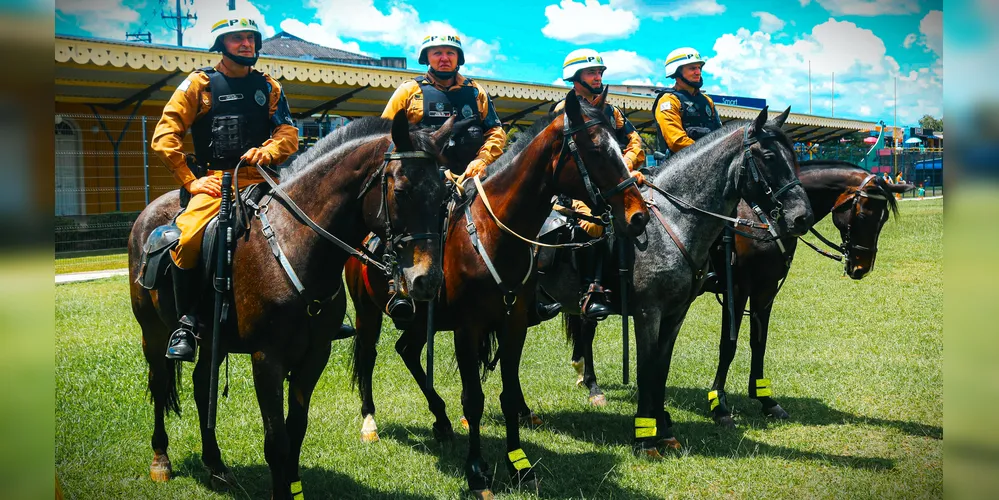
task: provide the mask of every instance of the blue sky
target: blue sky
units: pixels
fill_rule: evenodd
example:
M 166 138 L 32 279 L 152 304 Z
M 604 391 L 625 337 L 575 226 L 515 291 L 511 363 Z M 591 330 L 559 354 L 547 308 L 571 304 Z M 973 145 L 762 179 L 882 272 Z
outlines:
M 605 81 L 612 83 L 672 84 L 663 74 L 663 62 L 669 51 L 678 46 L 693 46 L 710 60 L 705 67 L 705 89 L 713 93 L 766 98 L 772 107 L 808 113 L 808 66 L 811 62 L 812 113 L 829 117 L 833 76 L 835 72 L 835 116 L 892 123 L 894 108 L 894 82 L 898 80 L 898 125 L 915 123 L 923 114 L 943 116 L 942 0 L 768 0 L 746 1 L 710 0 L 661 1 L 645 0 L 508 0 L 500 8 L 451 2 L 404 0 L 293 0 L 278 2 L 236 0 L 237 9 L 261 19 L 267 36 L 283 30 L 317 43 L 376 56 L 407 56 L 409 67 L 418 68 L 417 47 L 424 34 L 454 30 L 463 36 L 467 62 L 462 74 L 548 84 L 559 83 L 563 57 L 575 48 L 589 47 L 602 52 L 608 65 Z M 160 0 L 56 0 L 56 33 L 120 39 L 126 31 L 150 30 L 156 43 L 175 44 L 175 37 L 160 18 Z M 184 0 L 181 8 L 198 12 L 199 22 L 185 33 L 185 45 L 203 47 L 210 45 L 209 26 L 228 14 L 225 0 Z

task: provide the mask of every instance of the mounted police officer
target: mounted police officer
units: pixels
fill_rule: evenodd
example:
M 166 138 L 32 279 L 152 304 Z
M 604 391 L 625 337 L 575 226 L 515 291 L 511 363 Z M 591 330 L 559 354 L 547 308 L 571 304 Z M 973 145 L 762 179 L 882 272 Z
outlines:
M 711 98 L 698 90 L 703 86 L 702 69 L 705 61 L 696 50 L 688 46 L 670 51 L 665 64 L 665 73 L 668 78 L 674 78 L 676 82 L 673 88 L 667 88 L 657 96 L 654 105 L 654 116 L 657 123 L 660 141 L 671 153 L 676 153 L 712 131 L 719 129 L 722 125 L 714 104 Z
M 592 104 L 603 92 L 602 76 L 606 68 L 602 58 L 595 50 L 585 48 L 572 51 L 564 58 L 562 78 L 567 82 L 571 82 L 578 98 Z M 606 303 L 605 291 L 600 282 L 600 265 L 605 257 L 607 245 L 599 244 L 579 250 L 580 268 L 585 282 L 589 283 L 581 305 L 583 315 L 589 319 L 602 320 L 610 314 L 610 310 Z M 635 128 L 619 109 L 608 103 L 604 107 L 607 117 L 607 121 L 612 124 L 630 174 L 638 179 L 639 185 L 645 180 L 639 169 L 645 166 L 645 154 L 639 134 Z M 599 238 L 605 230 L 602 225 L 593 221 L 590 208 L 580 200 L 562 200 L 569 202 L 573 210 L 582 215 L 577 221 L 583 232 L 581 239 Z M 553 105 L 550 112 L 556 113 L 563 109 L 565 102 L 562 100 Z
M 292 122 L 289 106 L 279 82 L 254 68 L 263 42 L 256 20 L 233 15 L 212 25 L 212 33 L 216 38 L 210 50 L 222 52 L 222 59 L 216 66 L 195 70 L 178 87 L 166 105 L 154 132 L 151 145 L 177 181 L 191 196 L 185 211 L 177 217 L 176 224 L 181 233 L 177 246 L 172 249 L 174 293 L 179 325 L 168 342 L 167 358 L 194 361 L 198 321 L 195 315 L 201 282 L 198 267 L 204 230 L 220 209 L 222 173 L 235 168 L 241 159 L 247 165 L 277 166 L 298 150 L 298 132 Z M 190 168 L 183 150 L 183 138 L 189 130 L 192 134 L 198 168 L 208 170 L 200 177 Z M 240 169 L 237 180 L 240 190 L 263 180 L 256 169 Z
M 405 109 L 410 122 L 436 128 L 442 125 L 453 116 L 458 120 L 472 119 L 472 125 L 452 138 L 455 146 L 475 154 L 455 183 L 460 185 L 464 179 L 483 174 L 487 166 L 501 155 L 507 138 L 488 93 L 480 84 L 457 73 L 465 61 L 460 37 L 455 34 L 426 35 L 421 45 L 419 64 L 428 65 L 428 72 L 399 86 L 389 100 L 382 114 L 383 118 L 392 119 L 397 111 Z

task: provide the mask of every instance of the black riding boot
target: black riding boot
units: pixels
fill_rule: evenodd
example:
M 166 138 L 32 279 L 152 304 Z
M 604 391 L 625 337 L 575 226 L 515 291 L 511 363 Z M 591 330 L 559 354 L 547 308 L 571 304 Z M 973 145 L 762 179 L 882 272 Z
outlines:
M 555 318 L 561 310 L 562 305 L 549 294 L 539 285 L 537 289 L 537 300 L 533 309 L 528 312 L 528 326 L 535 326 L 543 322 Z M 547 303 L 540 298 L 543 296 L 552 302 Z
M 193 362 L 195 358 L 195 352 L 197 344 L 197 319 L 195 315 L 200 284 L 197 269 L 185 270 L 173 265 L 172 270 L 175 304 L 179 318 L 178 327 L 169 338 L 166 358 L 171 359 Z

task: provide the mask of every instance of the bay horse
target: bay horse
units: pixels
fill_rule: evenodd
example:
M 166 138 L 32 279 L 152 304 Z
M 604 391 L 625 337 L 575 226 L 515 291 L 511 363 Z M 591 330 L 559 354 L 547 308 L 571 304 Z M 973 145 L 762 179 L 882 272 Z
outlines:
M 478 498 L 491 498 L 492 472 L 481 454 L 480 425 L 484 401 L 479 368 L 488 364 L 497 343 L 503 387 L 501 402 L 506 428 L 507 468 L 515 484 L 537 486 L 535 472 L 520 443 L 519 416 L 530 413 L 520 386 L 519 367 L 529 321 L 528 312 L 536 304 L 533 245 L 512 234 L 535 236 L 553 207 L 553 195 L 560 193 L 592 203 L 595 215 L 609 211 L 617 233 L 630 237 L 640 234 L 648 220 L 647 208 L 625 165 L 622 154 L 603 109 L 607 91 L 592 104 L 580 102 L 573 91 L 568 92 L 564 113 L 539 119 L 498 160 L 488 167 L 484 181 L 470 180 L 465 183 L 466 199 L 454 212 L 446 231 L 443 262 L 444 283 L 434 317 L 434 331 L 454 331 L 455 354 L 462 383 L 462 404 L 469 431 L 469 446 L 464 470 L 470 492 Z M 357 314 L 353 369 L 362 399 L 363 434 L 373 439 L 375 409 L 372 394 L 372 374 L 384 308 L 389 298 L 384 278 L 370 274 L 362 263 L 350 262 L 346 269 L 347 283 Z M 452 439 L 453 429 L 440 396 L 427 386 L 420 356 L 427 339 L 427 309 L 422 307 L 394 345 L 426 397 L 434 417 L 433 432 L 436 439 Z
M 816 222 L 831 214 L 834 225 L 839 230 L 842 244 L 832 247 L 843 255 L 833 256 L 843 258 L 845 275 L 859 281 L 872 270 L 877 256 L 879 235 L 890 215 L 898 213 L 895 195 L 913 189 L 912 184 L 888 184 L 880 177 L 852 163 L 832 160 L 812 160 L 801 163 L 799 178 L 808 196 Z M 735 332 L 739 329 L 747 301 L 751 299 L 750 320 L 750 346 L 752 351 L 748 394 L 759 402 L 764 415 L 785 420 L 789 415 L 774 398 L 770 379 L 764 377 L 764 360 L 769 330 L 769 321 L 774 301 L 787 276 L 797 245 L 796 238 L 786 237 L 776 241 L 764 241 L 737 235 L 735 239 L 735 261 L 733 265 Z M 727 308 L 723 308 L 719 360 L 716 376 L 708 394 L 709 412 L 719 425 L 730 427 L 735 425 L 726 397 L 725 382 L 737 348 L 736 339 L 731 336 L 732 321 Z M 724 253 L 717 248 L 711 254 L 716 269 L 724 269 Z M 753 210 L 744 202 L 739 205 L 740 216 L 751 217 Z M 765 232 L 751 231 L 756 237 L 765 237 Z
M 329 239 L 329 234 L 354 248 L 371 231 L 384 236 L 399 235 L 396 266 L 386 266 L 415 300 L 431 300 L 442 279 L 438 239 L 412 236 L 436 232 L 436 219 L 445 191 L 438 170 L 441 148 L 449 134 L 449 124 L 435 134 L 411 130 L 402 110 L 392 121 L 375 118 L 361 118 L 327 135 L 283 172 L 282 196 L 264 195 L 256 218 L 250 220 L 248 241 L 241 243 L 232 265 L 235 326 L 222 334 L 220 354 L 241 353 L 251 354 L 254 385 L 265 429 L 264 452 L 271 473 L 273 498 L 289 498 L 301 492 L 299 462 L 312 392 L 330 357 L 330 343 L 346 312 L 341 272 L 349 253 Z M 131 306 L 142 331 L 143 351 L 149 367 L 148 386 L 154 406 L 153 461 L 149 472 L 155 481 L 169 480 L 171 472 L 164 418 L 170 410 L 180 415 L 178 390 L 181 364 L 164 357 L 168 338 L 177 321 L 170 280 L 151 291 L 137 284 L 143 243 L 154 228 L 169 223 L 179 209 L 178 190 L 155 199 L 137 218 L 128 240 Z M 203 461 L 214 481 L 235 482 L 222 459 L 214 429 L 207 427 L 211 342 L 201 342 L 201 354 L 193 372 L 194 394 L 199 414 Z M 275 257 L 261 230 L 266 221 L 292 271 L 288 271 Z M 295 204 L 305 217 L 310 217 L 318 230 L 307 227 L 301 215 L 292 212 Z M 212 317 L 210 300 L 201 302 L 202 318 Z M 284 415 L 284 379 L 289 379 L 287 421 Z M 319 228 L 329 233 L 321 238 Z
M 659 221 L 648 225 L 644 237 L 635 241 L 633 270 L 627 314 L 634 317 L 637 359 L 638 406 L 636 411 L 633 446 L 636 454 L 661 459 L 663 449 L 681 447 L 673 433 L 671 416 L 665 408 L 665 388 L 676 338 L 690 305 L 701 287 L 710 249 L 727 223 L 722 215 L 733 214 L 741 198 L 754 201 L 771 215 L 771 227 L 780 235 L 800 235 L 811 226 L 813 217 L 806 195 L 796 179 L 797 162 L 791 141 L 780 129 L 790 112 L 790 107 L 770 122 L 765 108 L 752 122 L 728 124 L 671 157 L 648 185 L 667 187 L 647 191 L 646 195 Z M 542 276 L 542 287 L 564 305 L 563 314 L 579 316 L 579 274 L 561 259 L 560 264 Z M 579 338 L 576 343 L 585 347 L 584 353 L 575 353 L 585 360 L 584 382 L 591 385 L 590 401 L 598 406 L 605 403 L 593 374 L 592 335 L 587 338 Z M 581 326 L 581 319 L 566 318 L 567 327 Z M 595 323 L 591 323 L 588 333 L 595 330 Z

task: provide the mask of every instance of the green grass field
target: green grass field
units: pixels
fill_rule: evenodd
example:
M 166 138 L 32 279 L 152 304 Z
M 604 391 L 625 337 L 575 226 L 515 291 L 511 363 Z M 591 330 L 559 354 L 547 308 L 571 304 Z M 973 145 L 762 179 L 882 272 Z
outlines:
M 943 493 L 943 338 L 942 199 L 901 203 L 901 217 L 888 223 L 880 241 L 880 254 L 874 272 L 860 282 L 843 277 L 842 266 L 800 247 L 792 272 L 775 305 L 766 361 L 777 399 L 791 415 L 790 422 L 770 422 L 760 416 L 757 402 L 746 397 L 749 357 L 746 323 L 729 380 L 729 400 L 740 426 L 734 430 L 718 429 L 706 414 L 706 395 L 716 365 L 721 309 L 712 297 L 699 297 L 680 334 L 666 396 L 683 450 L 659 462 L 633 457 L 630 447 L 636 389 L 621 384 L 620 322 L 613 318 L 601 324 L 596 345 L 597 374 L 608 396 L 607 408 L 589 409 L 585 391 L 574 387 L 575 376 L 558 320 L 530 331 L 521 371 L 527 402 L 546 421 L 542 428 L 522 431 L 523 448 L 540 467 L 541 498 L 784 497 L 940 497 Z M 166 420 L 175 479 L 160 485 L 148 479 L 152 425 L 140 331 L 130 312 L 126 277 L 57 286 L 56 296 L 56 469 L 68 498 L 267 498 L 270 481 L 263 452 L 263 433 L 247 356 L 232 357 L 230 396 L 219 404 L 219 442 L 241 487 L 216 493 L 200 463 L 200 440 L 190 378 L 191 365 L 185 366 L 182 398 L 184 415 Z M 399 333 L 386 325 L 374 376 L 380 443 L 361 444 L 359 400 L 349 383 L 350 341 L 338 341 L 315 394 L 302 459 L 303 487 L 308 498 L 456 498 L 465 494 L 462 472 L 467 440 L 460 428 L 460 380 L 454 364 L 451 333 L 438 335 L 436 383 L 459 435 L 454 443 L 443 447 L 432 440 L 427 404 L 392 347 Z M 498 372 L 487 379 L 483 442 L 485 456 L 497 472 L 496 492 L 505 498 L 532 498 L 533 494 L 505 490 L 504 433 L 499 401 L 500 379 Z M 827 219 L 819 227 L 829 236 L 836 234 Z

